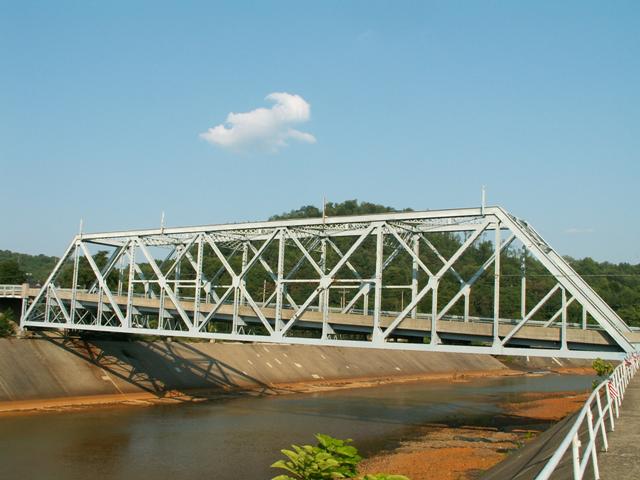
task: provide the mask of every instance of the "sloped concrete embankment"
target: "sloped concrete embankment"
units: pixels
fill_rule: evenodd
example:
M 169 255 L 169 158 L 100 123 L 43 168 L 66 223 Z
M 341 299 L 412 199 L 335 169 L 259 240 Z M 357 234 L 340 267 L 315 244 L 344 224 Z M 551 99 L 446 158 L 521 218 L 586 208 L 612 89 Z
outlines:
M 547 430 L 526 446 L 510 455 L 503 461 L 487 471 L 479 478 L 482 480 L 534 480 L 542 470 L 553 455 L 571 429 L 577 417 L 577 413 L 568 416 Z M 554 480 L 569 480 L 574 478 L 570 454 L 566 454 L 553 475 Z M 594 478 L 589 465 L 585 478 Z
M 457 354 L 287 345 L 223 344 L 215 343 L 89 341 L 56 337 L 32 339 L 0 339 L 0 410 L 9 410 L 10 403 L 19 410 L 17 403 L 45 399 L 59 399 L 98 396 L 146 394 L 159 397 L 182 394 L 193 395 L 197 392 L 222 392 L 230 390 L 248 390 L 276 393 L 280 385 L 310 382 L 322 385 L 360 380 L 391 379 L 400 380 L 412 377 L 494 371 L 498 373 L 507 369 L 498 360 L 486 355 Z

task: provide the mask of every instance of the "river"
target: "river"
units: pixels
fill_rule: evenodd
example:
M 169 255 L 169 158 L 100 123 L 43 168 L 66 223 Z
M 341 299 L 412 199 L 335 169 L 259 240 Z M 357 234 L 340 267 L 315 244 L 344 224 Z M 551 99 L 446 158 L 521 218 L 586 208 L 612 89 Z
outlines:
M 490 425 L 503 422 L 501 404 L 518 401 L 523 392 L 546 392 L 589 389 L 593 377 L 549 374 L 542 376 L 524 376 L 475 379 L 468 383 L 437 382 L 394 384 L 369 388 L 347 389 L 311 394 L 232 398 L 201 403 L 144 407 L 117 407 L 0 417 L 0 478 L 14 479 L 155 479 L 206 480 L 269 479 L 281 472 L 268 466 L 281 457 L 279 450 L 293 443 L 313 443 L 313 433 L 320 432 L 342 438 L 351 437 L 363 455 L 368 455 L 390 447 L 428 423 L 444 423 L 458 425 Z

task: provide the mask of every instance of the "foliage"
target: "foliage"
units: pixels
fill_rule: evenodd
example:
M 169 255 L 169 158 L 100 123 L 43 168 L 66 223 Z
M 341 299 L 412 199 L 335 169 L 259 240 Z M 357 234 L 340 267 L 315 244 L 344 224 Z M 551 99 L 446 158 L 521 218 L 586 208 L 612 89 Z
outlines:
M 280 451 L 290 460 L 279 460 L 272 464 L 272 467 L 286 470 L 295 476 L 281 475 L 277 476 L 272 480 L 290 480 L 294 479 L 305 480 L 328 480 L 352 478 L 356 476 L 357 465 L 361 459 L 356 448 L 348 444 L 351 440 L 342 440 L 318 433 L 315 438 L 319 441 L 316 446 L 306 445 L 300 446 L 292 444 L 292 450 L 284 449 Z
M 6 337 L 14 334 L 14 317 L 13 313 L 9 308 L 3 312 L 0 312 L 0 337 Z
M 21 268 L 18 262 L 14 259 L 6 259 L 0 261 L 0 284 L 21 284 L 25 281 L 27 277 L 25 272 Z
M 359 456 L 358 451 L 353 445 L 347 445 L 353 441 L 351 439 L 343 440 L 334 438 L 328 435 L 318 434 L 315 436 L 318 441 L 318 447 L 330 454 L 340 463 L 340 473 L 342 473 L 346 476 L 355 476 L 357 464 L 363 458 Z
M 44 283 L 59 259 L 53 256 L 24 254 L 5 250 L 0 250 L 0 265 L 5 261 L 10 260 L 17 262 L 21 271 L 25 273 L 26 281 L 32 282 L 33 284 Z M 4 268 L 0 266 L 0 278 Z M 0 283 L 15 283 L 2 281 Z M 22 281 L 18 281 L 17 283 L 22 283 Z
M 596 373 L 600 377 L 608 377 L 613 373 L 614 367 L 610 362 L 607 362 L 597 357 L 592 363 L 592 367 Z
M 271 467 L 283 469 L 293 474 L 293 477 L 286 475 L 279 475 L 272 480 L 290 480 L 294 479 L 307 480 L 315 480 L 348 478 L 343 475 L 338 473 L 339 462 L 329 454 L 309 445 L 305 445 L 301 447 L 297 445 L 292 445 L 293 451 L 285 449 L 281 450 L 284 455 L 289 458 L 289 461 L 279 460 L 272 464 Z
M 598 376 L 598 379 L 593 380 L 592 384 L 592 388 L 595 389 L 605 378 L 609 376 L 613 373 L 614 367 L 610 362 L 607 362 L 597 357 L 592 363 L 592 367 Z
M 359 202 L 354 198 L 353 200 L 347 200 L 341 203 L 327 202 L 325 206 L 325 215 L 330 216 L 360 215 L 392 212 L 405 211 L 411 211 L 411 209 L 398 210 L 391 207 L 381 205 L 368 202 Z M 283 214 L 271 216 L 268 220 L 279 220 L 301 218 L 315 218 L 322 217 L 322 210 L 315 206 L 307 205 Z

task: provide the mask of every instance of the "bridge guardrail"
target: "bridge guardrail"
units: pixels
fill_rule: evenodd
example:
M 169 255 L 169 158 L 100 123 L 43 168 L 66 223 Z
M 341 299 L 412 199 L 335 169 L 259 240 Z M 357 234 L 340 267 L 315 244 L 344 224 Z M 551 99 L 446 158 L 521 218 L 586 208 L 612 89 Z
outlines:
M 590 461 L 593 467 L 593 473 L 596 480 L 600 478 L 597 455 L 598 455 L 598 435 L 600 435 L 604 451 L 608 451 L 607 424 L 607 417 L 611 432 L 615 429 L 615 418 L 619 418 L 619 410 L 624 397 L 625 389 L 640 367 L 640 355 L 634 353 L 625 358 L 609 377 L 597 386 L 591 394 L 580 411 L 572 427 L 556 451 L 536 478 L 536 480 L 549 480 L 571 446 L 573 478 L 579 480 L 583 478 Z M 582 444 L 579 434 L 584 433 L 585 423 L 588 440 L 585 448 L 581 450 Z M 594 409 L 597 415 L 594 418 Z
M 0 284 L 0 298 L 23 298 L 23 285 L 14 285 Z

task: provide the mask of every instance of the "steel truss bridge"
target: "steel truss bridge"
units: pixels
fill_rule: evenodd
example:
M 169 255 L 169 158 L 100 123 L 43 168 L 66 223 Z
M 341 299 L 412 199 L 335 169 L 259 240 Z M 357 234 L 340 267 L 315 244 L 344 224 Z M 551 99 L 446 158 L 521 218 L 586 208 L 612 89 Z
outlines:
M 640 338 L 530 225 L 499 207 L 475 208 L 232 224 L 76 235 L 41 290 L 27 289 L 20 326 L 241 341 L 556 357 L 617 359 L 634 350 Z M 540 274 L 529 279 L 527 263 L 543 268 L 548 287 L 543 292 L 531 290 Z M 518 255 L 518 272 L 506 272 Z M 485 304 L 485 316 L 476 313 L 477 304 Z M 102 262 L 97 262 L 97 251 L 107 251 Z M 405 278 L 404 284 L 390 284 L 392 278 Z

